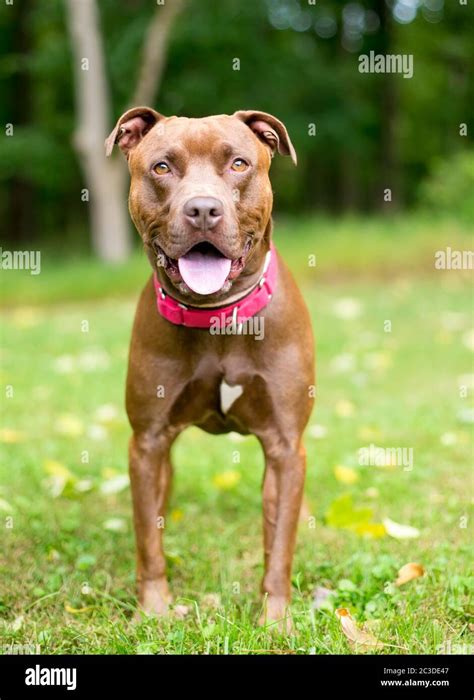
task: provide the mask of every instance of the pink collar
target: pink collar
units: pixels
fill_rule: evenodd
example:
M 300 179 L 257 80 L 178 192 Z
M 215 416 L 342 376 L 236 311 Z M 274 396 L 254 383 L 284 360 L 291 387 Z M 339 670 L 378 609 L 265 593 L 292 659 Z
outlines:
M 272 297 L 273 292 L 275 288 L 277 275 L 277 255 L 272 243 L 270 249 L 267 253 L 261 278 L 257 284 L 247 295 L 231 305 L 211 309 L 205 308 L 188 307 L 182 304 L 163 291 L 155 272 L 154 277 L 154 284 L 157 300 L 157 306 L 159 314 L 175 325 L 182 325 L 188 327 L 208 329 L 217 323 L 221 328 L 231 323 L 238 326 L 266 307 Z

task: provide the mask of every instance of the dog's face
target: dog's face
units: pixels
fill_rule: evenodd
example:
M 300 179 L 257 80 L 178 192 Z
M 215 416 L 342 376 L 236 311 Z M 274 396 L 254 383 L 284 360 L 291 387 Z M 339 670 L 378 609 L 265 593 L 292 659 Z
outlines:
M 277 151 L 291 156 L 296 164 L 296 156 L 285 127 L 279 120 L 265 113 L 245 111 L 197 119 L 177 117 L 167 118 L 148 108 L 135 108 L 123 114 L 106 142 L 107 155 L 118 142 L 128 160 L 131 177 L 129 204 L 131 216 L 143 240 L 152 266 L 164 271 L 170 283 L 182 294 L 195 299 L 217 300 L 228 292 L 253 259 L 258 263 L 264 235 L 270 220 L 272 205 L 272 191 L 268 173 L 273 153 Z

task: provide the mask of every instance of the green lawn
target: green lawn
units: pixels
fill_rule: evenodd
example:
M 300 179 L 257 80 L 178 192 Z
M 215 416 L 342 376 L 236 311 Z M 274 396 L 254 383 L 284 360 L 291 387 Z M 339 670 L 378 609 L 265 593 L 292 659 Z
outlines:
M 3 274 L 3 388 L 0 481 L 1 554 L 0 559 L 0 645 L 39 644 L 42 653 L 354 653 L 333 609 L 348 608 L 357 622 L 384 644 L 378 654 L 472 652 L 471 558 L 472 396 L 473 380 L 472 292 L 467 272 L 434 272 L 432 261 L 436 248 L 472 246 L 466 232 L 451 222 L 353 220 L 331 225 L 330 221 L 283 222 L 275 235 L 298 277 L 311 310 L 318 344 L 318 401 L 308 431 L 307 517 L 301 522 L 294 566 L 293 613 L 296 633 L 288 637 L 256 627 L 261 603 L 258 592 L 262 572 L 261 503 L 262 456 L 254 438 L 213 437 L 192 428 L 179 439 L 174 453 L 175 479 L 165 539 L 172 588 L 178 608 L 168 621 L 131 623 L 134 607 L 134 547 L 126 457 L 129 429 L 122 404 L 126 359 L 135 301 L 147 270 L 142 256 L 137 256 L 125 267 L 109 270 L 91 261 L 64 262 L 44 254 L 42 274 L 35 278 L 24 272 Z M 351 494 L 355 509 L 370 508 L 365 520 L 381 524 L 385 518 L 419 529 L 413 539 L 357 534 L 356 528 L 334 527 L 327 511 L 343 494 Z M 413 448 L 413 468 L 359 466 L 358 449 L 369 444 Z M 396 588 L 397 571 L 410 561 L 423 565 L 425 575 Z M 334 590 L 321 609 L 311 608 L 317 586 Z M 307 268 L 306 259 L 316 252 L 317 267 Z M 357 516 L 348 514 L 348 525 L 356 525 Z

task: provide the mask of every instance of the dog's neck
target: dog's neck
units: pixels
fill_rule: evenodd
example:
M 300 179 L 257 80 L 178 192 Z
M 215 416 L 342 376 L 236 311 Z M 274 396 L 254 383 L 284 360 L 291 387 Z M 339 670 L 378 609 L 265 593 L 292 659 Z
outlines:
M 212 300 L 200 299 L 193 295 L 192 296 L 184 294 L 172 284 L 163 269 L 159 268 L 155 274 L 164 292 L 180 304 L 197 309 L 216 309 L 230 305 L 249 295 L 258 285 L 264 273 L 265 267 L 268 263 L 268 258 L 271 245 L 271 221 L 268 226 L 255 254 L 251 256 L 241 274 L 235 279 L 227 293 L 214 295 Z
M 258 282 L 247 294 L 230 304 L 228 296 L 224 306 L 209 307 L 185 305 L 166 293 L 160 283 L 156 272 L 153 278 L 158 313 L 167 320 L 176 325 L 205 329 L 222 329 L 239 334 L 243 331 L 244 322 L 256 315 L 266 307 L 272 298 L 277 280 L 277 271 L 278 265 L 275 249 L 271 246 L 265 257 L 265 261 Z

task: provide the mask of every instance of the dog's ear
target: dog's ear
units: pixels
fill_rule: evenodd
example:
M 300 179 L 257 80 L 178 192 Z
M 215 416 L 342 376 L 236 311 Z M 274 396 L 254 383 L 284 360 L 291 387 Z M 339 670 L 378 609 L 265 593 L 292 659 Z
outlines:
M 105 142 L 106 156 L 110 156 L 114 145 L 118 144 L 120 148 L 127 158 L 130 152 L 142 139 L 158 121 L 164 118 L 161 114 L 150 108 L 146 107 L 135 107 L 125 112 L 118 120 L 115 127 L 108 137 Z
M 276 151 L 283 155 L 290 155 L 294 164 L 297 165 L 297 158 L 296 153 L 284 124 L 274 116 L 264 112 L 247 110 L 236 111 L 233 116 L 239 119 L 249 126 L 256 136 L 270 148 L 272 157 Z

